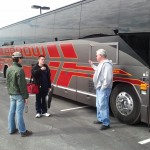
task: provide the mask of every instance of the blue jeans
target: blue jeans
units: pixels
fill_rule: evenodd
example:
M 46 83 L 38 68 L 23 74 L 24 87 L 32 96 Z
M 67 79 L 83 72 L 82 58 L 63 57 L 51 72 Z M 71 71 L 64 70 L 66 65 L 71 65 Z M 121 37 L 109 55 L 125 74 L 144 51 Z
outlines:
M 97 117 L 98 121 L 102 122 L 104 124 L 102 125 L 108 126 L 110 124 L 109 113 L 109 97 L 111 92 L 111 88 L 102 89 L 101 87 L 97 89 L 96 90 L 96 101 L 97 113 Z
M 23 117 L 23 113 L 25 104 L 24 100 L 21 95 L 11 95 L 10 98 L 10 108 L 8 118 L 8 127 L 9 133 L 13 133 L 15 130 L 16 129 L 15 116 L 16 114 L 17 123 L 19 132 L 22 133 L 23 133 L 27 130 L 26 129 Z

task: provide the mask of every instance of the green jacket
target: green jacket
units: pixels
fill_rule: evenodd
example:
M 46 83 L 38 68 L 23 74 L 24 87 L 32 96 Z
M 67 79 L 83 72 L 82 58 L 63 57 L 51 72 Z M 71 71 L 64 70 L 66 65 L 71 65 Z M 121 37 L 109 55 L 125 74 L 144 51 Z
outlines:
M 27 84 L 25 78 L 25 74 L 23 70 L 21 65 L 17 63 L 14 62 L 12 66 L 7 69 L 6 78 L 7 84 L 7 88 L 9 95 L 22 95 L 23 98 L 26 99 L 30 96 L 29 95 L 27 89 Z

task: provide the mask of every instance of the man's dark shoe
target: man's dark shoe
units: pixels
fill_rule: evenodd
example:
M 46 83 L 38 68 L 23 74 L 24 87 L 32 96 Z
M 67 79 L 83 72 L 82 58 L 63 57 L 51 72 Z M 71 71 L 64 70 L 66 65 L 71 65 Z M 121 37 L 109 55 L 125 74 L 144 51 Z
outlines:
M 18 129 L 16 129 L 11 133 L 9 134 L 14 134 L 18 132 Z
M 23 133 L 21 133 L 21 137 L 23 137 L 30 136 L 32 133 L 32 131 L 25 130 L 27 131 Z
M 102 124 L 102 122 L 101 122 L 97 120 L 98 121 L 93 121 L 93 124 Z
M 101 130 L 106 130 L 110 128 L 109 124 L 108 126 L 102 125 L 100 129 Z

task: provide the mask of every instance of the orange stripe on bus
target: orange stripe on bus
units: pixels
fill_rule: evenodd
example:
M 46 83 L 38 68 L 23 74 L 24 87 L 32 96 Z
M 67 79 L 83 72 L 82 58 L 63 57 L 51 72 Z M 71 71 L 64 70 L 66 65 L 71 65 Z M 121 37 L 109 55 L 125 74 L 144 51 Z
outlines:
M 125 78 L 118 77 L 114 77 L 113 79 L 114 83 L 115 81 L 119 81 L 133 84 L 134 85 L 140 86 L 142 84 L 147 84 L 145 85 L 150 86 L 148 84 L 142 81 L 137 79 Z
M 113 74 L 118 74 L 122 75 L 133 76 L 127 72 L 124 71 L 120 69 L 113 69 Z

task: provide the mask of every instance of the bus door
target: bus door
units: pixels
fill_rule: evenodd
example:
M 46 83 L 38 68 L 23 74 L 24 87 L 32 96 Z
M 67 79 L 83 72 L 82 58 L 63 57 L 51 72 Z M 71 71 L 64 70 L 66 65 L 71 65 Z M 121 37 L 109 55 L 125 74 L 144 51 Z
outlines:
M 142 100 L 141 111 L 141 121 L 143 122 L 147 122 L 149 126 L 150 122 L 150 113 L 149 115 L 150 111 L 150 107 L 149 109 L 150 105 L 149 106 L 150 102 L 149 104 L 150 99 L 150 95 L 149 92 L 150 94 L 150 89 L 148 85 L 150 85 L 149 75 L 150 73 L 149 74 L 149 69 L 145 67 L 143 67 L 142 70 L 143 73 L 141 73 L 141 77 L 140 78 L 141 82 L 144 82 L 140 84 L 140 96 Z
M 92 89 L 88 87 L 93 85 L 92 81 L 92 77 L 91 74 L 93 74 L 93 70 L 89 64 L 89 51 L 90 47 L 88 42 L 83 40 L 84 41 L 78 41 L 78 45 L 76 45 L 76 50 L 78 57 L 78 62 L 76 66 L 77 68 L 77 101 L 81 102 L 82 103 L 90 105 L 94 105 L 94 101 L 92 101 L 93 97 L 95 100 L 95 95 L 91 93 L 93 92 L 88 89 Z M 92 88 L 93 90 L 93 87 Z
M 105 49 L 107 51 L 108 55 L 108 59 L 112 60 L 113 63 L 116 64 L 118 63 L 118 43 L 96 43 L 96 45 L 94 41 L 94 44 L 90 44 L 90 45 L 86 43 L 87 44 L 82 44 L 82 48 L 81 45 L 80 46 L 80 51 L 78 52 L 78 56 L 80 56 L 78 59 L 78 63 L 77 65 L 78 69 L 77 86 L 77 101 L 79 101 L 89 105 L 95 106 L 95 98 L 96 98 L 94 86 L 93 81 L 93 77 L 94 71 L 89 64 L 89 59 L 93 61 L 95 65 L 98 65 L 98 63 L 96 59 L 96 51 L 101 48 Z M 82 52 L 81 50 L 82 49 Z
M 149 100 L 148 111 L 149 109 L 148 114 L 148 121 L 149 131 L 150 133 L 150 86 L 149 89 Z M 149 57 L 150 55 L 150 34 L 149 36 Z M 149 58 L 149 65 L 150 63 L 150 56 Z M 150 75 L 150 68 L 149 70 L 149 77 Z M 150 84 L 150 77 L 149 79 L 149 86 Z
M 149 69 L 150 67 L 148 66 L 144 67 L 143 68 L 142 73 L 143 73 L 140 78 L 141 81 L 144 82 L 144 84 L 142 83 L 140 86 L 140 95 L 142 100 L 141 113 L 141 121 L 144 122 L 148 123 L 149 129 L 149 133 L 150 131 L 150 69 Z M 149 37 L 149 48 L 145 48 L 145 52 L 148 57 L 149 55 L 148 59 L 148 63 L 149 62 L 148 64 L 150 65 L 150 35 Z
M 90 48 L 91 47 L 89 51 L 89 58 L 97 67 L 98 63 L 96 57 L 96 51 L 99 49 L 105 49 L 106 51 L 108 60 L 111 60 L 114 66 L 113 65 L 114 69 L 116 64 L 117 66 L 118 62 L 118 54 L 119 56 L 118 47 L 118 42 L 114 42 L 112 43 L 102 43 L 94 44 L 90 44 Z M 92 85 L 93 89 L 88 89 L 91 90 L 93 93 L 94 95 L 96 92 L 94 88 L 94 84 Z M 94 70 L 93 73 L 94 75 Z M 93 76 L 92 74 L 91 76 Z M 91 87 L 90 85 L 89 87 Z M 93 83 L 93 80 L 92 81 Z
M 143 70 L 143 74 L 140 78 L 144 83 L 145 84 L 141 84 L 140 89 L 140 93 L 142 101 L 141 114 L 141 121 L 144 122 L 148 123 L 149 131 L 150 133 L 150 68 L 149 70 L 150 66 L 149 68 L 150 64 L 150 35 L 149 37 L 149 49 L 147 49 L 148 51 L 147 53 L 149 60 L 148 59 L 149 66 L 145 67 L 142 68 L 144 68 Z

